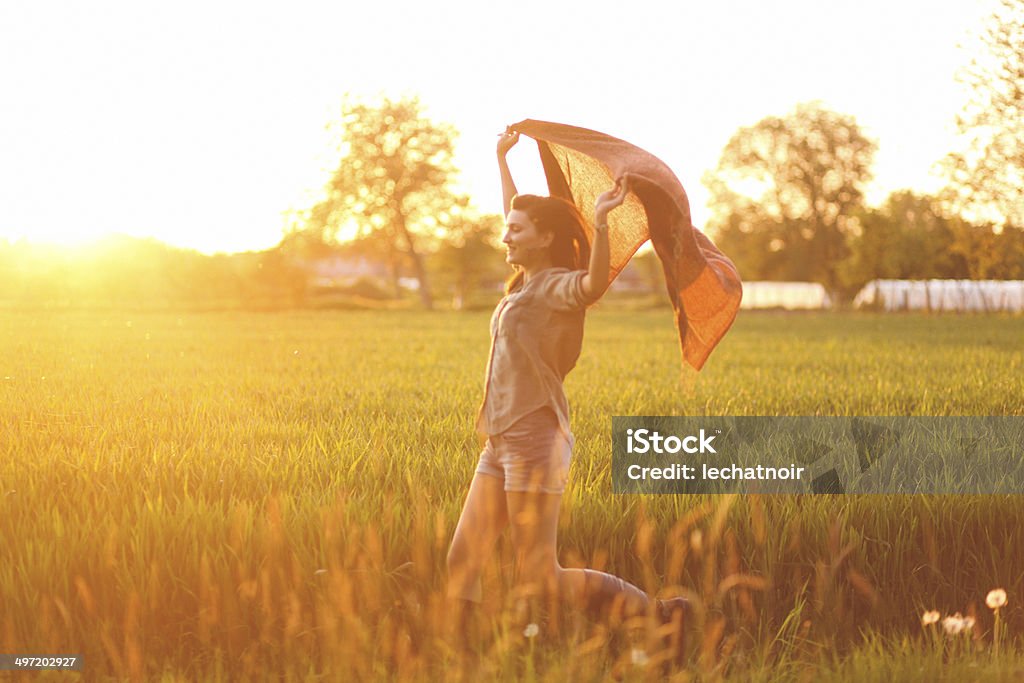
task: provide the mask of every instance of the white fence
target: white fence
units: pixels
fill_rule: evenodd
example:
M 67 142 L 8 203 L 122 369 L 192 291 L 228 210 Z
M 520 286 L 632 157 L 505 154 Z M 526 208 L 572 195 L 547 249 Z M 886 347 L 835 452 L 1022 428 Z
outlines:
M 872 280 L 856 296 L 853 303 L 855 308 L 864 308 L 888 311 L 905 311 L 916 310 L 962 312 L 1024 312 L 1024 281 L 1018 280 Z
M 824 287 L 820 283 L 800 282 L 744 281 L 741 308 L 746 309 L 780 308 L 789 309 L 819 309 L 831 307 L 832 302 Z

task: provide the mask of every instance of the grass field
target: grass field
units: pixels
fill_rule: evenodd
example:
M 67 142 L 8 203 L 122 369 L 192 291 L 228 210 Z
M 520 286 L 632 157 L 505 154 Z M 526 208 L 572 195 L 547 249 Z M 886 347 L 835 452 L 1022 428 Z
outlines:
M 448 680 L 471 667 L 433 637 L 444 619 L 445 554 L 480 450 L 473 429 L 488 351 L 487 312 L 134 312 L 0 310 L 0 653 L 77 653 L 85 656 L 85 679 L 190 680 Z M 622 311 L 608 305 L 589 314 L 583 356 L 566 382 L 577 443 L 561 518 L 560 562 L 609 570 L 652 592 L 691 591 L 701 607 L 689 660 L 676 673 L 680 680 L 1020 680 L 1024 675 L 1024 505 L 1019 497 L 751 496 L 747 497 L 613 496 L 610 492 L 610 418 L 614 415 L 1019 415 L 1024 413 L 1024 317 L 742 314 L 701 373 L 683 372 L 670 312 Z M 656 680 L 661 674 L 640 630 L 628 634 L 585 623 L 558 638 L 527 638 L 504 627 L 501 609 L 511 589 L 512 549 L 503 538 L 485 577 L 486 611 L 495 628 L 477 680 Z M 918 620 L 927 608 L 975 615 L 972 635 L 937 639 Z M 996 653 L 985 593 L 998 586 L 1010 595 L 1001 616 L 1004 639 Z M 31 674 L 21 680 L 65 680 L 66 674 Z

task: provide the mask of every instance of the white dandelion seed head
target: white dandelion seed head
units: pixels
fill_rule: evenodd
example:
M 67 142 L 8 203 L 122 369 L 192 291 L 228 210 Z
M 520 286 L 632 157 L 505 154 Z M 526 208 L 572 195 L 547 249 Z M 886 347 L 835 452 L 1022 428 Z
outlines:
M 638 648 L 633 648 L 631 652 L 631 660 L 634 665 L 639 666 L 645 666 L 650 661 L 646 651 Z
M 534 623 L 530 623 L 524 628 L 523 635 L 527 638 L 533 638 L 539 634 L 539 628 L 538 624 Z
M 996 610 L 1006 605 L 1007 601 L 1007 595 L 1005 589 L 997 588 L 999 589 L 994 589 L 989 592 L 986 597 L 986 605 L 991 609 Z
M 922 626 L 928 626 L 937 623 L 941 617 L 940 613 L 936 610 L 932 610 L 923 613 L 921 618 Z
M 962 616 L 958 611 L 958 613 L 948 616 L 942 620 L 942 626 L 946 633 L 950 635 L 957 635 L 964 629 L 964 621 Z
M 971 616 L 963 617 L 962 623 L 964 631 L 971 631 L 973 628 L 976 622 L 975 618 Z

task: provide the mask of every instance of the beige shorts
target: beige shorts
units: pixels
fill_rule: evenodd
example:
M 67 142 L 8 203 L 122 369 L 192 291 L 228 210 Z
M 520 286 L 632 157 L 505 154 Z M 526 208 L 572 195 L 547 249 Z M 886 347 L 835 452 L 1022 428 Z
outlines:
M 504 479 L 504 491 L 526 492 L 563 493 L 567 481 L 574 441 L 571 432 L 567 439 L 561 431 L 557 417 L 552 409 L 545 407 L 532 412 L 517 421 L 503 433 L 489 437 L 481 454 L 476 471 Z

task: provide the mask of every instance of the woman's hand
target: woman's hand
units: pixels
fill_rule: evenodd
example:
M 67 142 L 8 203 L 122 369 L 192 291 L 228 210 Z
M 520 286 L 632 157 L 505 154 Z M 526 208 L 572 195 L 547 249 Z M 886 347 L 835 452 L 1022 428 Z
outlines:
M 497 147 L 497 152 L 499 156 L 505 156 L 510 149 L 518 142 L 519 137 L 519 133 L 508 128 L 505 132 L 500 135 Z
M 593 302 L 600 298 L 608 287 L 610 270 L 609 255 L 610 250 L 607 221 L 607 216 L 609 212 L 623 203 L 629 191 L 630 176 L 624 173 L 616 182 L 613 188 L 601 194 L 596 201 L 594 230 L 592 235 L 589 268 L 581 280 L 584 295 L 588 301 Z
M 595 224 L 604 226 L 607 222 L 607 216 L 609 212 L 623 203 L 629 191 L 629 174 L 624 174 L 620 179 L 616 180 L 615 186 L 612 189 L 601 194 L 598 198 L 595 205 Z

